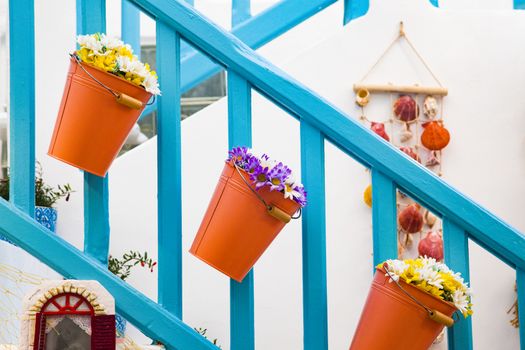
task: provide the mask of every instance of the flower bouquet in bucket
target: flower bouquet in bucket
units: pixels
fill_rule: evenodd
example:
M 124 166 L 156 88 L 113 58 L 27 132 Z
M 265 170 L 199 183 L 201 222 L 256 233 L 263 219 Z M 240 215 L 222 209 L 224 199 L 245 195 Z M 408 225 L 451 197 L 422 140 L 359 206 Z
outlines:
M 291 170 L 281 162 L 272 161 L 267 155 L 257 156 L 245 147 L 238 147 L 231 150 L 216 188 L 198 232 L 189 252 L 240 283 L 277 235 L 290 220 L 300 217 L 300 209 L 306 205 L 306 192 L 303 186 L 294 180 Z
M 350 348 L 352 350 L 427 350 L 445 326 L 452 327 L 454 323 L 453 314 L 461 313 L 466 318 L 472 314 L 471 291 L 459 273 L 454 273 L 446 265 L 431 258 L 424 258 L 401 260 L 390 260 L 378 265 L 371 288 Z M 405 333 L 408 329 L 413 330 L 410 337 L 399 336 Z
M 77 39 L 80 49 L 70 55 L 70 65 L 63 96 L 48 153 L 51 156 L 81 169 L 99 176 L 104 176 L 123 145 L 129 133 L 152 96 L 160 94 L 156 73 L 150 69 L 149 65 L 140 62 L 133 52 L 130 46 L 117 39 L 99 33 L 91 35 L 80 35 Z

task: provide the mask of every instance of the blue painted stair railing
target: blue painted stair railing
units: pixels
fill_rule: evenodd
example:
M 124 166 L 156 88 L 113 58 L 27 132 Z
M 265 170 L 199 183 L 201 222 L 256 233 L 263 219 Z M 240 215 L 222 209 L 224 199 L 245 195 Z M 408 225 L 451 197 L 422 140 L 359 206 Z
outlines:
M 81 252 L 34 221 L 32 217 L 32 180 L 34 168 L 34 31 L 33 0 L 10 1 L 10 27 L 11 51 L 11 76 L 27 78 L 11 80 L 11 164 L 13 175 L 11 203 L 0 200 L 0 233 L 68 278 L 97 279 L 116 297 L 118 311 L 148 336 L 166 344 L 168 349 L 195 350 L 216 348 L 182 321 L 181 217 L 180 118 L 179 98 L 182 90 L 180 41 L 184 39 L 227 69 L 229 82 L 229 115 L 229 146 L 251 144 L 251 89 L 256 90 L 300 121 L 302 171 L 304 184 L 309 190 L 309 205 L 302 220 L 303 236 L 303 288 L 304 348 L 308 350 L 327 350 L 328 343 L 325 234 L 324 141 L 328 140 L 348 155 L 371 169 L 374 201 L 373 212 L 374 263 L 397 256 L 395 190 L 400 189 L 442 217 L 444 224 L 446 261 L 469 280 L 468 239 L 472 240 L 517 270 L 518 294 L 521 315 L 525 320 L 525 237 L 521 234 L 414 162 L 260 56 L 239 39 L 210 22 L 184 2 L 160 0 L 128 0 L 157 21 L 158 68 L 164 93 L 159 100 L 158 174 L 159 194 L 158 200 L 159 250 L 159 305 L 108 272 L 105 266 L 109 236 L 107 204 L 107 180 L 86 175 L 85 252 Z M 231 282 L 231 350 L 251 350 L 255 348 L 253 285 L 256 277 L 252 271 L 243 283 Z M 105 30 L 105 0 L 77 0 L 79 33 Z M 449 331 L 449 348 L 458 350 L 473 349 L 471 324 L 470 320 L 460 322 Z M 519 330 L 525 342 L 523 325 Z M 176 219 L 167 220 L 168 213 Z

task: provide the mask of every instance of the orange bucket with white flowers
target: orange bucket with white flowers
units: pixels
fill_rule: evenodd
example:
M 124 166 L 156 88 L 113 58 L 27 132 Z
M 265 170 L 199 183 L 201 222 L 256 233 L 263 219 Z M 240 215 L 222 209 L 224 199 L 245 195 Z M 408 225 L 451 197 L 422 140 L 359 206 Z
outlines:
M 458 316 L 455 320 L 454 315 L 461 313 L 466 317 L 472 313 L 471 304 L 471 293 L 469 288 L 459 275 L 455 274 L 443 264 L 431 258 L 403 260 L 389 260 L 382 266 L 377 268 L 362 314 L 349 350 L 427 350 L 445 327 L 452 327 L 455 322 L 461 322 Z
M 302 185 L 293 180 L 291 170 L 281 163 L 272 163 L 267 156 L 255 157 L 246 147 L 239 147 L 232 150 L 223 170 L 209 205 L 190 250 L 193 255 L 236 281 L 241 282 L 286 224 L 300 216 L 301 209 L 306 203 L 306 192 Z
M 119 40 L 110 38 L 102 34 L 79 36 L 80 50 L 71 55 L 69 70 L 63 95 L 48 153 L 52 157 L 98 176 L 104 176 L 124 144 L 129 133 L 152 96 L 160 93 L 155 72 L 151 71 L 148 66 L 143 64 L 133 55 L 130 47 Z

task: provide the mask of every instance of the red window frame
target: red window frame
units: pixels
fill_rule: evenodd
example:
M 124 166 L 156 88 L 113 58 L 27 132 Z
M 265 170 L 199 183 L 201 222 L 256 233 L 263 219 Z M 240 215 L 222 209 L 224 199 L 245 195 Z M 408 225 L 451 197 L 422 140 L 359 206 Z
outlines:
M 86 298 L 81 295 L 73 293 L 63 293 L 55 295 L 45 303 L 41 309 L 42 311 L 36 315 L 34 344 L 32 349 L 37 350 L 45 350 L 45 329 L 47 316 L 68 315 L 81 315 L 90 316 L 92 328 L 95 315 L 94 309 L 90 302 Z M 57 311 L 45 311 L 47 307 L 51 304 L 57 308 Z M 65 296 L 65 305 L 60 305 L 56 300 Z M 77 310 L 84 303 L 88 306 L 89 310 Z M 75 297 L 79 299 L 75 304 L 71 304 L 71 297 Z

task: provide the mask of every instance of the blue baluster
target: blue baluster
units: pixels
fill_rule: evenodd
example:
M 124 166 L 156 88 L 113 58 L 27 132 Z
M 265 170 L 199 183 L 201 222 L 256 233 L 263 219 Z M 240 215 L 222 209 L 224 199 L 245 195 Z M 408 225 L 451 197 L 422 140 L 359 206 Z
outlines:
M 516 270 L 518 303 L 518 318 L 520 322 L 519 324 L 520 346 L 520 350 L 525 350 L 525 322 L 522 321 L 525 320 L 525 270 L 519 266 Z
M 373 261 L 374 267 L 388 259 L 397 259 L 398 255 L 397 220 L 397 210 L 396 187 L 393 181 L 377 170 L 372 169 L 372 203 L 373 225 Z
M 369 7 L 369 0 L 344 0 L 344 19 L 343 24 L 345 25 L 352 20 L 360 17 L 365 15 L 368 11 Z
M 450 220 L 446 216 L 443 220 L 444 250 L 446 263 L 453 271 L 461 273 L 466 282 L 470 282 L 469 263 L 468 237 L 465 231 L 463 230 Z M 473 348 L 472 335 L 472 317 L 464 319 L 462 315 L 457 323 L 452 327 L 448 329 L 448 339 L 449 349 L 454 350 L 468 350 Z
M 110 229 L 109 220 L 108 185 L 108 174 L 104 178 L 85 172 L 84 179 L 84 251 L 102 263 L 107 264 L 109 248 Z M 106 29 L 106 4 L 105 0 L 77 0 L 77 34 L 90 34 L 98 32 L 104 33 Z
M 250 4 L 251 0 L 233 0 L 232 3 L 232 28 L 234 28 L 238 25 L 246 20 L 251 17 L 250 6 Z
M 180 37 L 173 29 L 158 21 L 157 26 L 157 67 L 162 95 L 158 99 L 158 135 L 157 140 L 158 150 L 157 154 L 158 178 L 158 217 L 159 287 L 158 294 L 160 303 L 178 317 L 182 317 L 182 218 L 181 173 L 181 152 L 180 77 Z
M 250 271 L 241 284 L 231 279 L 230 286 L 230 328 L 231 350 L 249 350 L 255 348 L 254 331 L 254 280 L 253 271 Z M 232 71 L 228 71 L 228 137 L 230 149 L 237 146 L 244 146 L 251 147 L 252 141 L 251 100 L 251 88 L 248 82 Z
M 325 187 L 324 137 L 319 130 L 301 119 L 300 133 L 301 141 L 301 177 L 308 194 L 308 204 L 303 210 L 302 227 L 303 283 L 304 350 L 319 350 L 328 349 L 327 310 L 326 248 Z
M 10 201 L 30 216 L 34 216 L 35 200 L 34 180 L 35 176 L 35 64 L 34 31 L 34 0 L 21 0 L 19 1 L 9 1 L 9 13 L 10 19 L 9 23 L 10 59 L 9 73 L 11 78 L 10 83 L 10 169 L 11 173 L 10 190 Z
M 135 55 L 140 59 L 141 52 L 140 33 L 140 11 L 137 7 L 132 4 L 127 0 L 122 0 L 121 15 L 121 36 L 123 41 L 131 46 L 133 50 Z

